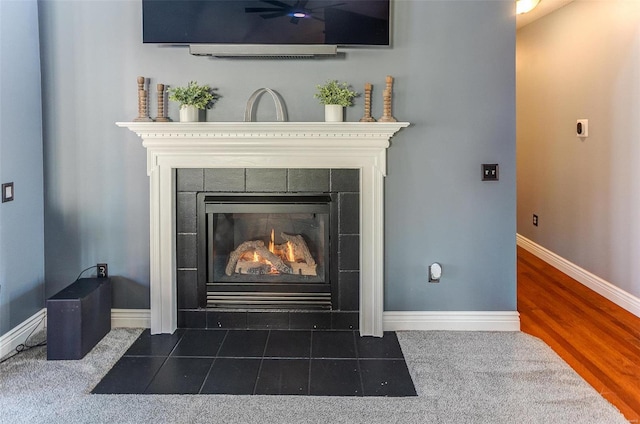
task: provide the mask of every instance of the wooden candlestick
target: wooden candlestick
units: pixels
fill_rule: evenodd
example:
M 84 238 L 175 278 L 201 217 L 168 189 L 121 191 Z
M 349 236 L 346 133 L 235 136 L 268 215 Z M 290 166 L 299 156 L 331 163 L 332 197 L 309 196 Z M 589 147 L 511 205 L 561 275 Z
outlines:
M 392 100 L 393 80 L 393 76 L 386 76 L 386 87 L 383 93 L 383 116 L 378 120 L 381 122 L 398 122 L 392 115 Z
M 376 120 L 371 115 L 371 100 L 372 84 L 367 82 L 365 85 L 365 89 L 364 112 L 364 116 L 360 120 L 360 122 L 375 122 Z
M 158 116 L 154 119 L 158 122 L 169 122 L 170 118 L 167 117 L 165 113 L 165 84 L 157 84 L 157 100 Z
M 148 93 L 145 87 L 146 79 L 142 76 L 137 77 L 138 91 L 138 117 L 133 120 L 139 122 L 148 122 L 153 120 L 149 117 L 148 108 Z

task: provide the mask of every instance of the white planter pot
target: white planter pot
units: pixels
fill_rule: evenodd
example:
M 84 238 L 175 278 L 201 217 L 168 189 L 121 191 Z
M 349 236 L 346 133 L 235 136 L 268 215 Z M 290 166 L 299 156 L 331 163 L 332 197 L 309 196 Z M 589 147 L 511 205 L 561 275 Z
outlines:
M 192 105 L 182 105 L 180 109 L 180 122 L 199 122 L 199 109 Z
M 344 107 L 340 105 L 325 105 L 325 122 L 340 122 L 344 121 Z

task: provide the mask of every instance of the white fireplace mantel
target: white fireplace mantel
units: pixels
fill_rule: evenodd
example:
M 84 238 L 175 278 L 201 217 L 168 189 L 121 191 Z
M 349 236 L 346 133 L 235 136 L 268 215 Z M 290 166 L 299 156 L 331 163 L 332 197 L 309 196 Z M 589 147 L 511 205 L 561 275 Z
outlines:
M 386 152 L 391 137 L 402 128 L 409 126 L 407 122 L 380 123 L 340 122 L 335 123 L 315 122 L 220 122 L 186 123 L 118 122 L 118 126 L 128 128 L 142 138 L 142 144 L 147 150 L 147 172 L 150 178 L 150 284 L 151 334 L 172 333 L 177 329 L 176 266 L 175 168 L 347 168 L 360 169 L 360 335 L 383 336 L 384 253 L 384 193 L 383 180 L 386 173 Z

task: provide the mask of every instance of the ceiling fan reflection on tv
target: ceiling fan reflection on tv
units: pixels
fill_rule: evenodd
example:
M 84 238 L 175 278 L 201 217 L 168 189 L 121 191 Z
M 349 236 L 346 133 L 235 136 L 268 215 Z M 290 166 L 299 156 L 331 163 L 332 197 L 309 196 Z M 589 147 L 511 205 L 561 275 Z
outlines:
M 307 8 L 306 6 L 309 0 L 298 0 L 292 5 L 276 0 L 259 0 L 264 3 L 271 5 L 272 7 L 245 7 L 245 13 L 259 13 L 263 19 L 270 19 L 287 16 L 290 17 L 290 23 L 294 24 L 298 24 L 299 20 L 307 18 L 315 19 L 321 21 L 325 21 L 317 15 L 316 11 L 341 6 L 347 4 L 343 2 L 325 5 L 312 8 Z

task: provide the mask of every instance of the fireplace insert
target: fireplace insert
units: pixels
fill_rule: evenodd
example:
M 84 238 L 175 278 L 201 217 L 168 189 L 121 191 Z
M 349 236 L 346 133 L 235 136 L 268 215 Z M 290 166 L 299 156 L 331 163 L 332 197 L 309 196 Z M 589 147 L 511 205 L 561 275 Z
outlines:
M 331 195 L 287 194 L 272 195 L 252 194 L 222 195 L 218 193 L 200 192 L 198 196 L 198 276 L 206 308 L 331 309 L 330 258 L 330 212 Z

